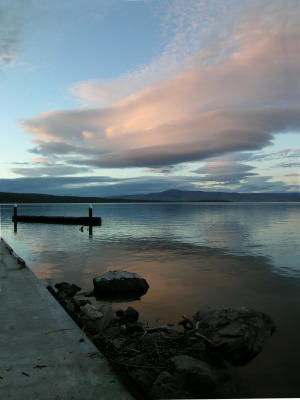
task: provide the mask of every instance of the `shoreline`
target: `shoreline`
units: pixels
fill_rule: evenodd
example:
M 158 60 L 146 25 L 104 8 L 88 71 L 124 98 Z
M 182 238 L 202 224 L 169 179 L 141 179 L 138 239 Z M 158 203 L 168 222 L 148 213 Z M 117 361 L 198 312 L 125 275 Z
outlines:
M 156 400 L 162 398 L 234 398 L 245 397 L 240 392 L 230 371 L 230 363 L 234 366 L 247 364 L 264 349 L 261 345 L 275 331 L 275 325 L 268 315 L 242 307 L 238 308 L 224 307 L 212 307 L 198 313 L 192 320 L 183 315 L 183 320 L 178 323 L 183 329 L 177 330 L 169 325 L 151 327 L 140 319 L 139 313 L 131 306 L 124 310 L 115 310 L 110 306 L 92 301 L 93 293 L 83 291 L 75 284 L 64 282 L 55 285 L 55 289 L 49 285 L 47 288 L 101 352 L 105 355 L 130 392 L 138 399 Z M 212 326 L 217 334 L 223 330 L 225 335 L 218 344 L 215 339 L 215 333 L 210 332 Z M 208 324 L 206 327 L 205 317 L 210 314 L 215 318 L 214 322 L 207 320 Z M 252 347 L 253 340 L 260 343 L 259 348 Z M 230 342 L 224 338 L 231 334 Z M 224 322 L 227 327 L 224 332 Z

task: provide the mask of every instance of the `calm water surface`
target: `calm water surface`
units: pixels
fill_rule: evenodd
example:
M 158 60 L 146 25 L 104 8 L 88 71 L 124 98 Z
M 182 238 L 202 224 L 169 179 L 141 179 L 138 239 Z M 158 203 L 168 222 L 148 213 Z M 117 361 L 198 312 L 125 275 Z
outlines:
M 205 305 L 224 305 L 249 306 L 268 313 L 274 318 L 278 330 L 267 344 L 263 352 L 247 366 L 233 369 L 244 397 L 300 397 L 300 384 L 299 380 L 300 354 L 299 334 L 300 328 L 300 234 L 299 226 L 300 203 L 138 203 L 134 204 L 94 204 L 94 215 L 102 217 L 103 225 L 93 229 L 93 237 L 89 235 L 86 227 L 82 233 L 78 226 L 33 224 L 19 224 L 16 233 L 11 222 L 12 205 L 1 205 L 1 235 L 27 263 L 45 284 L 53 284 L 59 281 L 73 282 L 88 290 L 92 288 L 92 278 L 110 269 L 124 269 L 141 274 L 149 282 L 150 288 L 144 297 L 130 304 L 139 310 L 144 319 L 153 325 L 179 321 L 182 314 L 191 315 Z M 87 216 L 88 204 L 33 204 L 18 206 L 18 214 Z M 117 306 L 123 307 L 128 304 L 122 303 Z

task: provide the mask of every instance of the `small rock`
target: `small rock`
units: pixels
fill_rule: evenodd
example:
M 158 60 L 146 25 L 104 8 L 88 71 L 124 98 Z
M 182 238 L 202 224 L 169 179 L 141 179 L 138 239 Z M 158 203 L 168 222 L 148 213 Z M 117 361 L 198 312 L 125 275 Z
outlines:
M 112 343 L 115 348 L 119 350 L 123 346 L 124 342 L 124 339 L 120 338 L 116 338 L 112 340 Z
M 119 323 L 114 323 L 113 321 L 105 330 L 105 336 L 106 336 L 112 340 L 116 338 L 123 337 L 126 332 L 126 327 L 122 325 L 122 327 Z
M 68 313 L 72 316 L 76 314 L 77 308 L 76 304 L 74 303 L 73 299 L 67 298 L 66 298 L 63 305 Z
M 84 330 L 86 332 L 90 335 L 93 336 L 98 334 L 98 330 L 97 321 L 95 321 L 88 319 L 83 319 L 81 320 L 83 324 Z
M 132 307 L 128 307 L 125 311 L 125 317 L 127 321 L 125 322 L 136 322 L 138 320 L 139 316 L 139 314 L 137 310 L 136 310 Z
M 94 321 L 103 317 L 103 313 L 90 304 L 83 305 L 85 306 L 80 307 L 81 312 L 88 318 Z
M 92 291 L 83 291 L 79 293 L 78 292 L 78 296 L 88 297 L 92 297 L 94 296 L 94 292 Z
M 55 284 L 55 288 L 59 289 L 58 290 L 58 294 L 59 294 L 62 296 L 68 297 L 72 297 L 78 292 L 82 289 L 81 288 L 74 284 L 70 284 L 66 282 L 63 282 Z
M 102 304 L 102 305 L 98 307 L 99 311 L 103 314 L 103 317 L 99 320 L 97 321 L 98 329 L 100 333 L 104 331 L 116 318 L 115 313 L 113 310 L 111 305 L 106 304 Z
M 116 312 L 116 316 L 119 318 L 123 317 L 125 313 L 124 314 L 124 310 L 117 310 Z
M 128 334 L 132 334 L 138 332 L 143 333 L 144 331 L 144 326 L 142 324 L 138 323 L 127 323 L 126 326 L 126 333 Z
M 119 310 L 116 312 L 116 316 L 119 318 L 120 322 L 126 323 L 135 322 L 138 320 L 139 316 L 139 314 L 137 310 L 136 310 L 132 307 L 128 307 L 125 311 L 121 310 Z
M 73 299 L 73 300 L 77 307 L 79 307 L 79 308 L 88 304 L 92 304 L 90 300 L 84 299 L 78 298 L 80 297 L 75 296 Z

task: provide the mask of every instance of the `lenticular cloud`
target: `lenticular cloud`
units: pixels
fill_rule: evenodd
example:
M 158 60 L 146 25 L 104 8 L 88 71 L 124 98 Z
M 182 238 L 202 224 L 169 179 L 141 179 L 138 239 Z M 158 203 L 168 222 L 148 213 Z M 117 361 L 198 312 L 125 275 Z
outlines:
M 107 108 L 85 108 L 63 111 L 49 111 L 22 122 L 23 128 L 38 139 L 34 152 L 45 156 L 65 153 L 59 147 L 59 142 L 68 155 L 66 162 L 100 168 L 149 167 L 158 167 L 177 164 L 188 161 L 204 160 L 210 157 L 233 152 L 260 149 L 268 144 L 275 134 L 289 131 L 297 131 L 300 127 L 300 90 L 299 86 L 300 66 L 300 33 L 297 21 L 297 1 L 280 2 L 259 1 L 253 7 L 247 8 L 226 36 L 202 48 L 186 68 L 177 74 L 146 87 L 137 91 Z

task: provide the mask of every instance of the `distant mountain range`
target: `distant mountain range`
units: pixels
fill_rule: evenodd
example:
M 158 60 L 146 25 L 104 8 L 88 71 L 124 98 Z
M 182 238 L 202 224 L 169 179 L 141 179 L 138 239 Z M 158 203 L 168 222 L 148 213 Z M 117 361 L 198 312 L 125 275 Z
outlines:
M 299 193 L 243 193 L 221 192 L 192 191 L 184 191 L 172 189 L 166 191 L 155 193 L 122 196 L 122 199 L 129 200 L 164 201 L 225 201 L 246 202 L 250 201 L 278 202 L 285 201 L 300 202 L 300 197 Z
M 142 202 L 160 201 L 177 202 L 197 201 L 202 202 L 208 201 L 209 202 L 300 202 L 300 197 L 299 193 L 244 193 L 220 192 L 192 191 L 183 191 L 174 189 L 156 193 L 129 195 L 117 196 L 109 198 L 93 197 L 67 196 L 59 196 L 43 194 L 21 193 L 8 193 L 0 192 L 0 203 L 60 203 L 64 202 L 69 203 L 90 203 L 133 202 L 137 201 Z
M 0 192 L 0 203 L 4 204 L 13 203 L 99 203 L 116 202 L 114 203 L 121 202 L 131 202 L 131 200 L 122 199 L 114 198 L 116 199 L 111 199 L 96 197 L 91 197 L 69 196 L 60 196 L 44 194 L 26 193 L 14 193 Z

